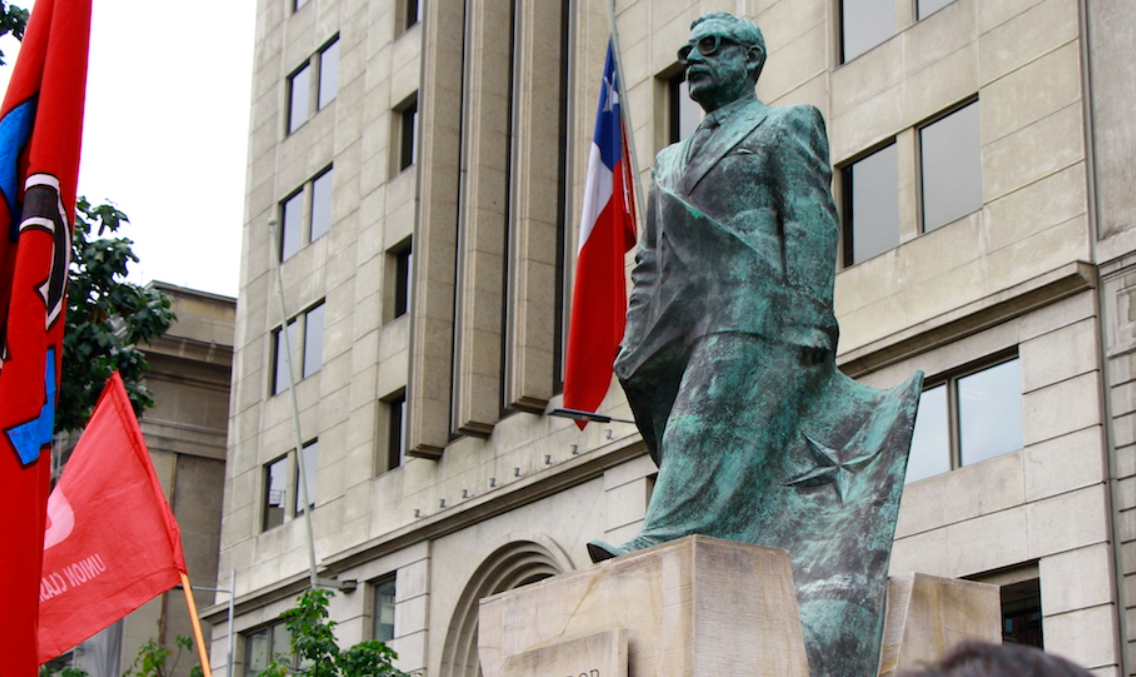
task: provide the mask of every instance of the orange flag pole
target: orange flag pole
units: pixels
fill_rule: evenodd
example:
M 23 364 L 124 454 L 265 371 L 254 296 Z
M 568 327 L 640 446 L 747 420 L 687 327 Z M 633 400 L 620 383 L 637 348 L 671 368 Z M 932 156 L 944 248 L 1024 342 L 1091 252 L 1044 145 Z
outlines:
M 204 677 L 212 677 L 211 669 L 208 656 L 203 638 L 203 634 L 189 578 L 185 572 L 180 572 L 183 591 L 185 595 L 190 617 L 193 627 L 194 636 L 199 655 Z

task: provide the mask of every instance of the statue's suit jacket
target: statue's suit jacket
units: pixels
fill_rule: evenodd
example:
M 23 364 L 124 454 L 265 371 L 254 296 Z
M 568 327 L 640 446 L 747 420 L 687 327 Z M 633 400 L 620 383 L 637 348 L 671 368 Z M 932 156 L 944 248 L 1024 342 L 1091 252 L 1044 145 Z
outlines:
M 691 153 L 694 135 L 659 152 L 654 169 L 645 230 L 636 259 L 624 341 L 616 363 L 616 374 L 625 382 L 666 348 L 690 347 L 708 333 L 735 332 L 755 334 L 777 342 L 834 352 L 838 331 L 832 305 L 839 223 L 830 192 L 831 172 L 822 114 L 812 106 L 769 107 L 753 99 L 730 104 L 718 126 L 697 152 Z M 668 355 L 683 354 L 682 349 L 665 351 Z

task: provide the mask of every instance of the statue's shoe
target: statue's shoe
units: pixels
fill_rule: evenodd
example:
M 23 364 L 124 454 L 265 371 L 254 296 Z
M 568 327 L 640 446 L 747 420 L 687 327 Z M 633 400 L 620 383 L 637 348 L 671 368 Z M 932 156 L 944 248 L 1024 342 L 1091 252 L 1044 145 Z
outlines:
M 597 563 L 620 556 L 627 553 L 623 549 L 598 540 L 587 542 L 587 547 L 588 553 L 593 563 Z

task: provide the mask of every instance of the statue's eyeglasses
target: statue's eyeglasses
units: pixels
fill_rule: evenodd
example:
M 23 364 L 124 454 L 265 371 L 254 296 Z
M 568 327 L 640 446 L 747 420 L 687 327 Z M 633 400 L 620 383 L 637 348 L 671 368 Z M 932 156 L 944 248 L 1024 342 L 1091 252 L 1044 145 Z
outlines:
M 680 64 L 684 66 L 688 65 L 688 58 L 692 51 L 696 48 L 701 55 L 705 57 L 711 56 L 717 53 L 723 44 L 731 44 L 735 45 L 740 44 L 735 41 L 728 38 L 715 35 L 710 35 L 700 39 L 695 43 L 689 43 L 678 50 L 678 60 Z

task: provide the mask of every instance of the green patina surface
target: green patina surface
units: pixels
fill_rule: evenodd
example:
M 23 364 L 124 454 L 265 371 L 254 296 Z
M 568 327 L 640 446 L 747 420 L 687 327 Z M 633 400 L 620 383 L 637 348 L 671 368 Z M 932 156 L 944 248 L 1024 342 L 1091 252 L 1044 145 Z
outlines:
M 619 547 L 595 542 L 589 548 L 597 560 L 697 533 L 789 550 L 812 675 L 867 677 L 876 673 L 884 614 L 887 571 L 922 378 L 921 372 L 892 390 L 871 389 L 844 376 L 835 366 L 838 331 L 832 303 L 839 224 L 831 193 L 827 138 L 821 113 L 811 106 L 765 107 L 752 93 L 765 59 L 763 39 L 754 24 L 715 12 L 694 23 L 686 61 L 691 95 L 708 113 L 693 136 L 662 151 L 656 159 L 644 234 L 637 255 L 626 335 L 615 367 L 644 438 L 660 470 L 641 534 Z

